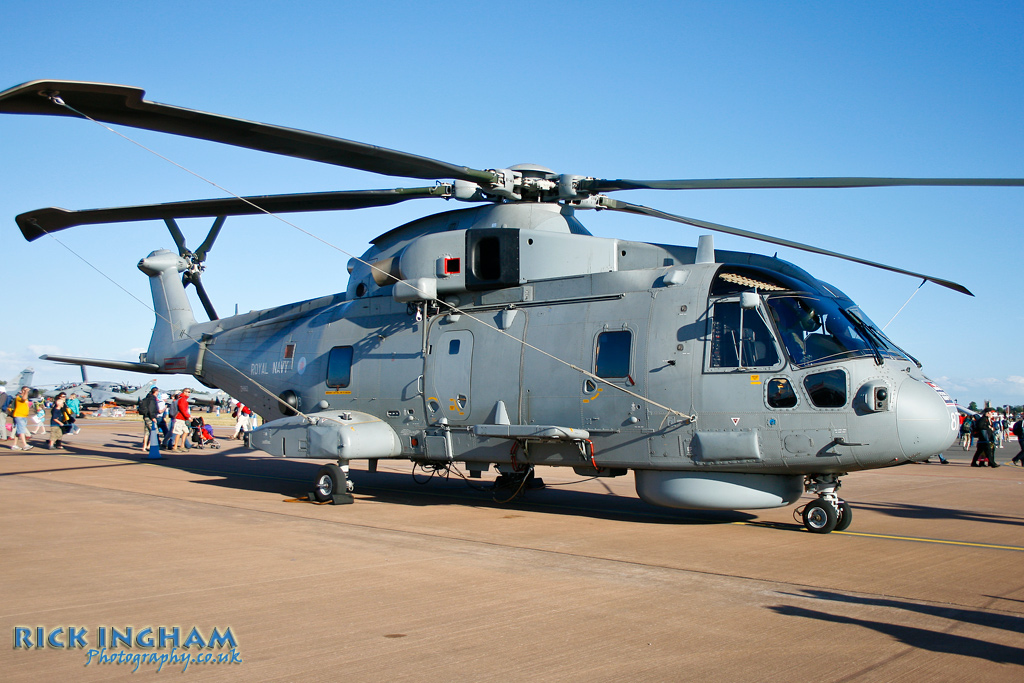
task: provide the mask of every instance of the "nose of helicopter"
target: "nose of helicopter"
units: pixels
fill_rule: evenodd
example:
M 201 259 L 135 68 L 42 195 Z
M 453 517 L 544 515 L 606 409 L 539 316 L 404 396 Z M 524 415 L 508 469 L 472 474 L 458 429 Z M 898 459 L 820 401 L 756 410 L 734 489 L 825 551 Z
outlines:
M 905 456 L 912 460 L 921 460 L 940 453 L 948 448 L 956 438 L 958 423 L 955 409 L 946 403 L 936 390 L 927 383 L 908 378 L 901 386 L 896 401 L 896 417 L 899 442 Z

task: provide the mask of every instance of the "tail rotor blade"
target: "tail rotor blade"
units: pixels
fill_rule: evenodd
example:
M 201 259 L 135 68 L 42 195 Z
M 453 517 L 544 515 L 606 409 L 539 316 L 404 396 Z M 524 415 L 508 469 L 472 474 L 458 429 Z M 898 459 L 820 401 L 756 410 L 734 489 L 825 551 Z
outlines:
M 203 284 L 199 272 L 194 272 L 191 278 L 201 303 L 210 320 L 217 320 L 218 316 Z
M 196 250 L 195 255 L 198 262 L 204 262 L 213 244 L 217 238 L 226 220 L 226 216 L 218 216 L 201 246 Z
M 184 257 L 188 252 L 184 235 L 173 218 L 168 217 L 168 218 L 163 219 L 179 251 L 179 255 Z

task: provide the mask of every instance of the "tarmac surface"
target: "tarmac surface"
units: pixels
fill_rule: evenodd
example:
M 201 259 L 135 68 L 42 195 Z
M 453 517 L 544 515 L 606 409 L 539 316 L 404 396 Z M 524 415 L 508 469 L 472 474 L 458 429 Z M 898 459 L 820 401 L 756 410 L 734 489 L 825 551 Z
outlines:
M 918 464 L 845 476 L 841 494 L 855 509 L 851 529 L 822 536 L 804 531 L 792 507 L 751 513 L 699 513 L 655 508 L 637 500 L 631 476 L 584 481 L 569 470 L 539 468 L 547 486 L 511 503 L 496 503 L 488 481 L 432 478 L 404 462 L 383 462 L 375 474 L 354 463 L 355 505 L 317 505 L 294 500 L 308 491 L 321 461 L 276 460 L 221 437 L 222 449 L 169 454 L 166 460 L 147 462 L 139 448 L 141 423 L 90 419 L 63 450 L 0 451 L 0 628 L 9 640 L 0 650 L 0 679 L 5 681 L 118 680 L 160 675 L 200 680 L 319 681 L 1022 681 L 1024 669 L 1024 467 L 970 468 L 970 454 L 956 447 L 947 452 L 951 464 Z M 230 629 L 235 661 L 228 640 L 209 648 L 183 647 L 194 627 L 203 642 Z M 136 637 L 131 647 L 110 648 L 111 628 Z M 183 664 L 168 657 L 212 653 L 214 661 Z M 161 627 L 180 642 L 149 647 Z M 1006 463 L 1019 450 L 1013 441 L 996 456 Z M 68 626 L 77 629 L 80 647 L 67 648 Z M 37 648 L 39 627 L 51 640 Z

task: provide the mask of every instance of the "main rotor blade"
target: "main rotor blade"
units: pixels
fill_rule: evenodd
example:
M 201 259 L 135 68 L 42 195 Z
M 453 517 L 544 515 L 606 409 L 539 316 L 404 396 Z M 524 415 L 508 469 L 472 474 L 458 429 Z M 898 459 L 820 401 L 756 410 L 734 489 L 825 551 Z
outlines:
M 171 203 L 74 211 L 55 207 L 45 208 L 17 215 L 16 221 L 26 240 L 33 241 L 44 235 L 79 225 L 197 217 L 212 217 L 268 213 L 286 213 L 357 209 L 391 205 L 412 199 L 446 196 L 448 189 L 444 186 L 315 193 L 305 193 L 187 201 Z
M 889 178 L 867 177 L 822 177 L 818 178 L 769 178 L 723 179 L 659 180 L 613 180 L 599 179 L 579 181 L 579 188 L 584 191 L 599 193 L 621 190 L 648 189 L 667 190 L 708 189 L 773 189 L 914 186 L 1024 186 L 1024 179 L 1014 178 Z
M 623 202 L 606 197 L 600 197 L 600 204 L 603 208 L 659 218 L 710 230 L 757 240 L 809 252 L 838 258 L 865 265 L 930 281 L 958 292 L 973 296 L 967 288 L 957 283 L 936 277 L 902 269 L 849 255 L 831 251 L 797 242 L 719 224 L 681 216 L 638 205 Z
M 76 116 L 76 112 L 55 102 L 50 98 L 58 98 L 75 110 L 100 121 L 206 140 L 392 176 L 432 179 L 459 179 L 471 182 L 494 182 L 495 174 L 390 149 L 301 130 L 282 127 L 172 106 L 144 100 L 145 90 L 129 86 L 86 82 L 38 80 L 20 85 L 0 93 L 0 113 Z

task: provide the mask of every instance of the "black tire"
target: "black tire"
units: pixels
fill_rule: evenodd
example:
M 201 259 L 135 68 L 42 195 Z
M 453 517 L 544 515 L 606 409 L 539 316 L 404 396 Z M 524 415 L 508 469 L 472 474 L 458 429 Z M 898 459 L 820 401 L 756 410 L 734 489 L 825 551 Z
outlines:
M 838 513 L 836 508 L 830 503 L 822 499 L 818 499 L 807 504 L 804 509 L 803 516 L 804 524 L 808 531 L 813 533 L 824 534 L 829 533 L 834 530 L 838 521 Z
M 333 495 L 337 493 L 344 493 L 345 485 L 345 477 L 340 467 L 334 463 L 323 467 L 318 472 L 314 484 L 313 493 L 316 500 L 320 502 L 327 502 L 333 500 Z
M 852 521 L 852 507 L 845 501 L 840 501 L 839 508 L 838 520 L 834 530 L 837 531 L 845 531 L 850 525 Z

